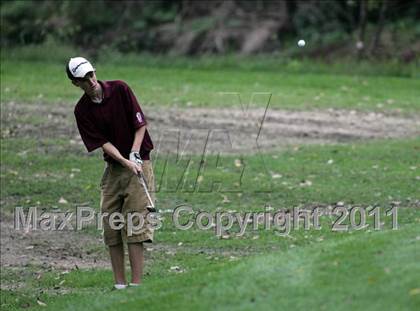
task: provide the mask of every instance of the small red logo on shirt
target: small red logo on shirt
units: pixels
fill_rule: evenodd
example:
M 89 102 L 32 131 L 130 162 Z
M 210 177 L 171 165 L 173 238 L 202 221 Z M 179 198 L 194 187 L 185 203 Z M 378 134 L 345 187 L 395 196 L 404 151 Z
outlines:
M 137 112 L 136 115 L 137 118 L 140 124 L 141 122 L 142 124 L 143 120 L 142 116 L 140 112 Z

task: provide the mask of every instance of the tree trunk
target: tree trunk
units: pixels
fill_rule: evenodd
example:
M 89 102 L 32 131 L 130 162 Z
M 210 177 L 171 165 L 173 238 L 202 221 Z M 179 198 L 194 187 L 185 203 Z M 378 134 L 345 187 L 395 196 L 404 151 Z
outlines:
M 381 34 L 383 30 L 385 22 L 385 14 L 387 5 L 387 1 L 386 0 L 382 0 L 381 3 L 379 19 L 376 31 L 374 37 L 371 47 L 370 51 L 370 55 L 377 54 L 377 48 L 378 50 Z
M 360 7 L 359 24 L 359 28 L 358 41 L 356 46 L 358 51 L 357 53 L 359 59 L 363 57 L 365 48 L 365 36 L 366 28 L 367 8 L 367 0 L 360 0 Z

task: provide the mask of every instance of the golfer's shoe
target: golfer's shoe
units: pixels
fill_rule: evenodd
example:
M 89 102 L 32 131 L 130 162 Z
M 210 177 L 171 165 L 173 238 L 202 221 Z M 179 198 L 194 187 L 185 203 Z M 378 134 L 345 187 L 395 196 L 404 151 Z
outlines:
M 113 289 L 115 290 L 119 290 L 124 289 L 128 286 L 125 284 L 114 284 L 114 285 Z

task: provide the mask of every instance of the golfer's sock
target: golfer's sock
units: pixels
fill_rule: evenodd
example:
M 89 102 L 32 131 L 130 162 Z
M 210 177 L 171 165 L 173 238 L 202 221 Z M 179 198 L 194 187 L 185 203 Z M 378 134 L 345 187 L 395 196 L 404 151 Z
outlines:
M 126 285 L 124 284 L 115 284 L 114 287 L 116 289 L 125 289 L 126 287 Z
M 136 287 L 140 285 L 139 283 L 129 283 L 129 286 Z

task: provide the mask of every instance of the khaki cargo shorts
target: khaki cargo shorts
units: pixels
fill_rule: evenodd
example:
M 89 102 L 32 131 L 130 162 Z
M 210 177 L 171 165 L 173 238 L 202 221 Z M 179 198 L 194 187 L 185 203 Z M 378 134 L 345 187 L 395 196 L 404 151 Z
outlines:
M 153 228 L 147 220 L 147 214 L 150 212 L 147 210 L 148 200 L 143 188 L 138 179 L 138 177 L 129 170 L 118 163 L 107 163 L 100 185 L 101 191 L 101 210 L 102 214 L 109 213 L 103 217 L 103 232 L 105 244 L 109 246 L 121 244 L 124 240 L 127 243 L 149 242 L 153 242 Z M 152 200 L 155 201 L 154 192 L 154 178 L 152 164 L 150 160 L 145 160 L 143 166 L 143 173 L 145 177 Z M 115 212 L 121 213 L 124 218 L 124 226 L 117 230 L 112 228 L 110 224 L 110 215 Z M 135 230 L 127 234 L 127 216 L 130 214 L 138 213 L 142 216 L 132 217 L 132 224 L 139 227 L 140 218 L 144 219 L 144 223 L 139 230 Z

